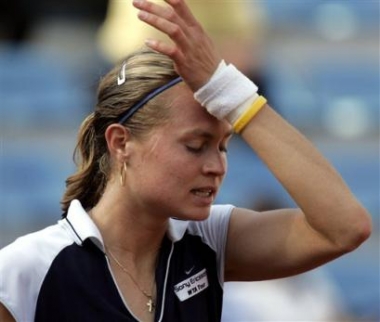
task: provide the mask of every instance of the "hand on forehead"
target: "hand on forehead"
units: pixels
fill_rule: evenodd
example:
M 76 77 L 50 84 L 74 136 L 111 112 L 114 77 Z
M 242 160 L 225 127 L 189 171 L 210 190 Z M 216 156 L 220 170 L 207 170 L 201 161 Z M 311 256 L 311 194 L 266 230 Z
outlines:
M 145 0 L 133 0 L 134 6 L 140 10 L 138 14 L 139 19 L 167 35 L 174 42 L 171 43 L 155 39 L 150 39 L 146 41 L 147 46 L 170 57 L 174 62 L 176 70 L 194 92 L 207 82 L 216 69 L 221 59 L 221 58 L 212 41 L 192 14 L 186 4 L 183 0 L 169 0 L 165 1 L 171 6 L 164 6 Z

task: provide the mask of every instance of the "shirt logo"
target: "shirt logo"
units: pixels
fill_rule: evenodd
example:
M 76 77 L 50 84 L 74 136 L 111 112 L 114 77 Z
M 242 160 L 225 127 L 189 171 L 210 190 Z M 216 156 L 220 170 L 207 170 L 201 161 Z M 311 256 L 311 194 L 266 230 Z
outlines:
M 203 270 L 177 284 L 174 287 L 174 291 L 178 298 L 182 302 L 198 294 L 204 290 L 209 286 L 206 269 Z M 189 274 L 190 274 L 194 267 L 191 267 Z
M 195 267 L 196 266 L 192 266 L 190 269 L 186 270 L 185 269 L 185 274 L 188 275 L 192 272 Z

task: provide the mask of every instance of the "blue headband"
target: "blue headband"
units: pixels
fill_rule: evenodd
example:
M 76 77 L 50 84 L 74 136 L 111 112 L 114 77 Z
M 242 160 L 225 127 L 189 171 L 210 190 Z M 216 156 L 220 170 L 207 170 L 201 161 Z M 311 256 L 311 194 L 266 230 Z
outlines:
M 169 82 L 169 83 L 165 84 L 151 92 L 141 100 L 136 103 L 130 108 L 126 111 L 124 115 L 122 115 L 118 122 L 120 124 L 124 123 L 127 120 L 131 117 L 143 106 L 150 100 L 167 89 L 173 86 L 182 81 L 182 77 L 177 77 Z

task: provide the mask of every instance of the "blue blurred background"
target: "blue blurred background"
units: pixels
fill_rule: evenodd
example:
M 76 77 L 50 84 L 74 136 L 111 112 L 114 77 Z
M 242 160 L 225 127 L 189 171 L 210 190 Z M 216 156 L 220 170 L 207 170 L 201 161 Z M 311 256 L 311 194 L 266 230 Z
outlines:
M 342 1 L 296 0 L 251 1 L 260 6 L 265 15 L 266 30 L 263 45 L 265 52 L 260 68 L 260 77 L 272 105 L 288 120 L 313 141 L 340 172 L 348 184 L 373 217 L 374 231 L 369 241 L 356 251 L 324 267 L 343 304 L 346 318 L 351 321 L 380 321 L 379 304 L 379 221 L 379 133 L 379 2 L 370 0 Z M 0 248 L 12 241 L 18 236 L 56 222 L 60 216 L 60 199 L 64 190 L 64 180 L 75 170 L 72 158 L 77 130 L 83 118 L 93 107 L 97 82 L 111 65 L 102 55 L 97 42 L 99 27 L 106 17 L 107 0 L 69 1 L 27 1 L 19 0 L 0 4 Z M 229 150 L 229 172 L 217 201 L 253 208 L 269 209 L 278 206 L 293 206 L 291 199 L 256 156 L 237 136 L 232 141 Z

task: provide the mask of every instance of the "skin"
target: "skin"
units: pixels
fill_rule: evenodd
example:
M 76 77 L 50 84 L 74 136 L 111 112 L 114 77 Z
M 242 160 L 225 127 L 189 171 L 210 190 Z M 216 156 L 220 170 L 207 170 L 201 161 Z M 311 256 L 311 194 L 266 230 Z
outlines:
M 0 303 L 0 321 L 7 322 L 14 322 L 15 320 L 6 308 Z
M 221 59 L 212 42 L 192 15 L 183 0 L 167 0 L 168 6 L 163 7 L 145 0 L 133 0 L 134 7 L 140 9 L 138 18 L 171 37 L 172 43 L 149 39 L 146 44 L 153 49 L 169 56 L 174 61 L 176 69 L 186 83 L 178 84 L 162 94 L 172 102 L 168 123 L 154 129 L 146 139 L 141 140 L 131 137 L 127 129 L 116 123 L 108 127 L 105 134 L 113 166 L 110 179 L 98 204 L 89 213 L 101 232 L 106 246 L 128 269 L 143 289 L 150 290 L 154 284 L 154 268 L 161 241 L 166 231 L 169 217 L 173 215 L 188 220 L 201 220 L 207 218 L 213 199 L 219 188 L 227 169 L 225 149 L 231 134 L 231 126 L 225 121 L 218 121 L 193 99 L 193 93 L 208 81 Z M 369 237 L 371 230 L 370 216 L 353 195 L 340 176 L 308 140 L 274 111 L 270 106 L 266 105 L 250 122 L 240 134 L 252 149 L 259 156 L 297 203 L 299 209 L 282 209 L 261 213 L 247 209 L 235 208 L 230 219 L 226 249 L 225 281 L 251 281 L 284 277 L 309 270 L 353 250 Z M 134 314 L 144 321 L 152 321 L 154 316 L 145 309 L 146 299 L 127 275 L 111 260 L 110 265 L 120 289 Z M 120 171 L 124 161 L 127 165 L 124 187 L 119 182 Z M 14 321 L 7 314 L 5 309 L 0 304 L 0 316 L 2 321 Z M 211 197 L 204 191 L 212 191 Z
M 266 105 L 249 123 L 242 132 L 242 137 L 259 156 L 294 199 L 300 209 L 283 209 L 263 213 L 259 213 L 246 209 L 234 209 L 229 228 L 226 258 L 226 280 L 257 280 L 284 277 L 308 270 L 353 250 L 369 237 L 371 230 L 371 222 L 369 214 L 352 194 L 340 176 L 327 161 L 306 138 L 276 113 L 270 106 Z M 183 0 L 167 0 L 168 6 L 163 7 L 145 0 L 134 0 L 134 6 L 139 9 L 139 18 L 169 36 L 174 43 L 152 40 L 147 41 L 148 46 L 172 58 L 179 73 L 194 92 L 208 81 L 220 61 L 220 57 L 208 36 L 193 16 Z
M 163 237 L 167 230 L 168 220 L 170 216 L 188 220 L 202 220 L 208 217 L 213 200 L 219 189 L 227 169 L 226 147 L 232 134 L 230 125 L 225 121 L 219 121 L 207 113 L 204 108 L 194 101 L 192 92 L 186 84 L 179 84 L 163 93 L 171 101 L 170 116 L 167 123 L 154 129 L 146 139 L 141 140 L 131 137 L 127 129 L 117 124 L 111 125 L 106 132 L 108 147 L 116 165 L 103 195 L 99 202 L 90 212 L 93 219 L 101 231 L 107 249 L 118 258 L 122 258 L 123 266 L 128 268 L 142 289 L 149 290 L 154 282 L 154 272 L 157 255 Z M 110 263 L 119 286 L 131 310 L 144 321 L 152 320 L 152 315 L 145 310 L 146 299 L 131 280 L 112 260 Z M 127 163 L 127 172 L 124 186 L 121 186 L 119 179 L 122 161 Z M 131 289 L 137 290 L 132 294 Z

